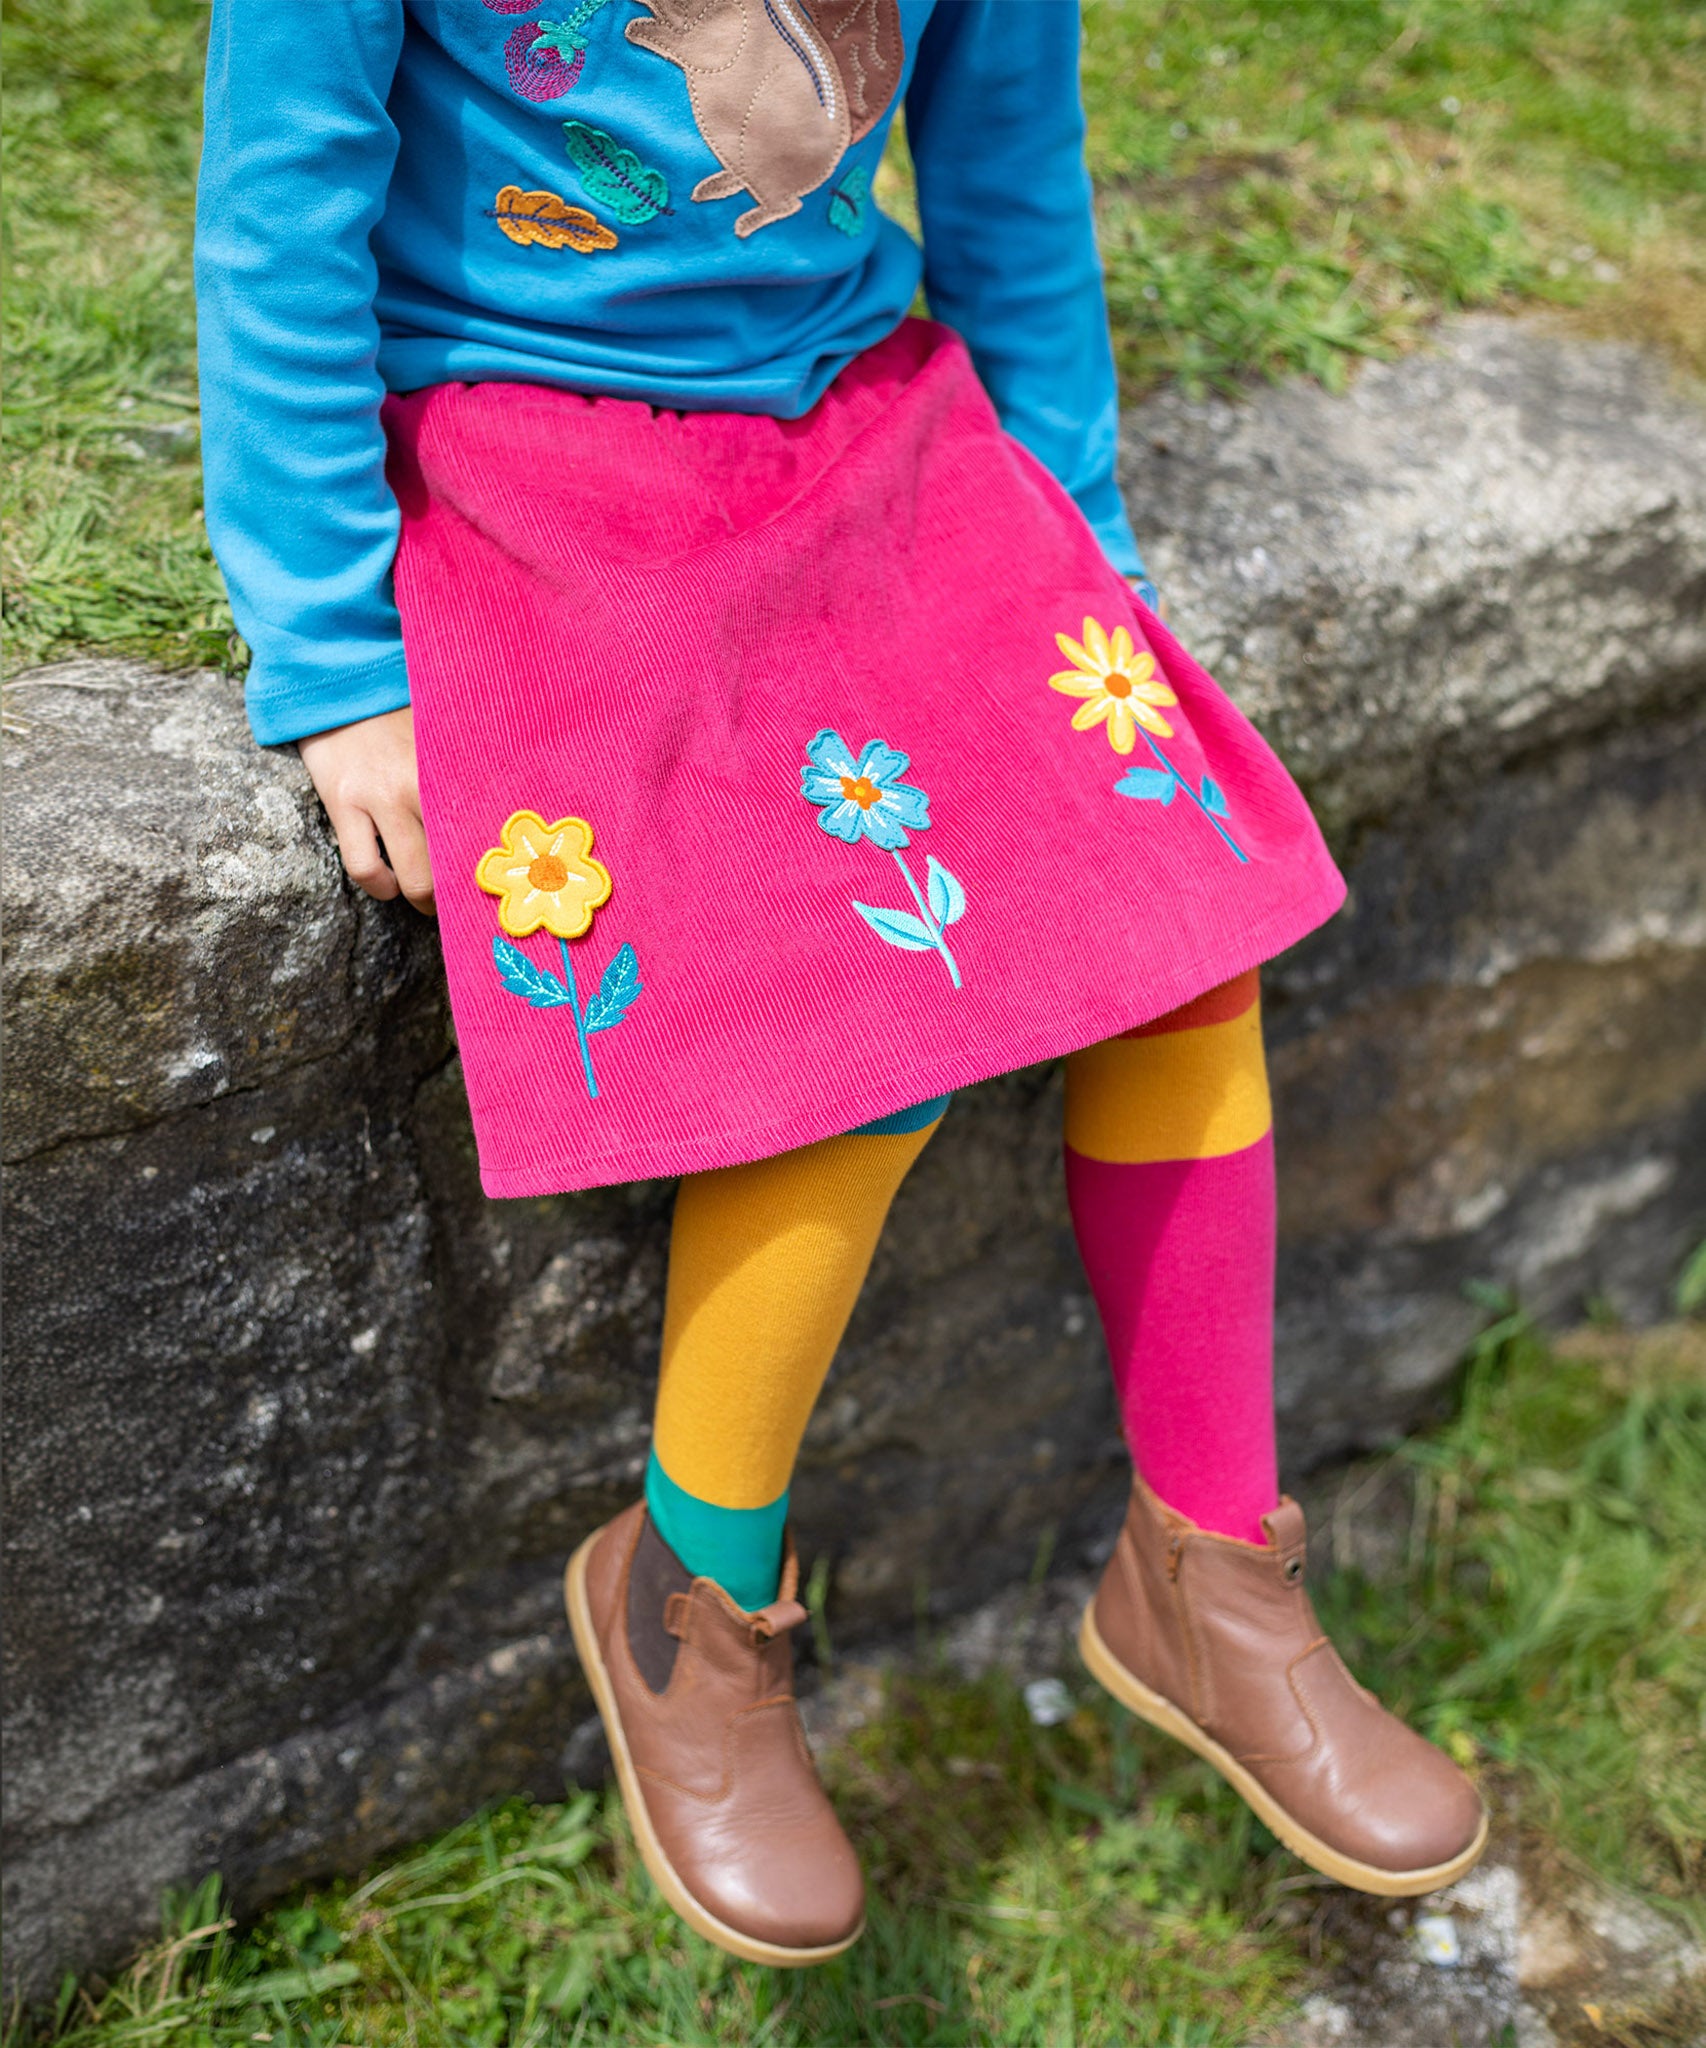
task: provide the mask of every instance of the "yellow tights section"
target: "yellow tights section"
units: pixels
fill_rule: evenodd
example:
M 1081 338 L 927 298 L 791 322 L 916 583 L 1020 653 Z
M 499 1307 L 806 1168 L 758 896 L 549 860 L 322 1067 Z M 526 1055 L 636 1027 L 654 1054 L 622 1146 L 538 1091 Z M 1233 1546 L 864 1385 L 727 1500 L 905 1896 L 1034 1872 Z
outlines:
M 1271 1102 L 1262 1040 L 1259 1002 L 1253 1001 L 1246 1012 L 1229 1020 L 1166 1033 L 1110 1039 L 1070 1056 L 1066 1070 L 1065 1138 L 1068 1146 L 1082 1157 L 1110 1163 L 1135 1164 L 1217 1157 L 1243 1150 L 1263 1137 L 1271 1127 Z
M 729 1508 L 758 1508 L 774 1502 L 788 1486 L 799 1443 L 868 1269 L 893 1196 L 938 1125 L 908 1134 L 845 1134 L 766 1160 L 687 1177 L 681 1184 L 673 1222 L 654 1448 L 667 1476 L 696 1498 Z

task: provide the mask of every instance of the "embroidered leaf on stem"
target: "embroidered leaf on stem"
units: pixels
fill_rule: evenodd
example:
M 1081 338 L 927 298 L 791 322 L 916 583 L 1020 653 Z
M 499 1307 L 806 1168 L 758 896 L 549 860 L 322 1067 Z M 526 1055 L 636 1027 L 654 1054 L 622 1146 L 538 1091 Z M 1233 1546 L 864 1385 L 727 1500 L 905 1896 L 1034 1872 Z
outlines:
M 909 913 L 891 908 L 872 906 L 855 900 L 853 907 L 878 935 L 891 944 L 910 951 L 932 951 L 937 942 L 935 933 L 918 918 Z
M 1176 792 L 1178 779 L 1171 769 L 1133 767 L 1115 785 L 1116 792 L 1135 799 L 1159 801 L 1163 805 L 1170 805 Z
M 585 1016 L 585 1026 L 588 1034 L 611 1029 L 622 1021 L 629 1007 L 642 991 L 635 951 L 631 944 L 624 943 L 607 967 L 597 992 L 588 1004 Z
M 1229 808 L 1224 791 L 1205 773 L 1200 792 L 1178 774 L 1154 740 L 1146 732 L 1143 736 L 1157 764 L 1153 769 L 1130 769 L 1114 786 L 1116 793 L 1132 797 L 1158 799 L 1165 805 L 1171 803 L 1174 794 L 1181 788 L 1241 865 L 1248 864 L 1248 857 L 1222 821 L 1228 814 Z
M 928 888 L 927 895 L 930 912 L 941 928 L 955 923 L 966 913 L 967 901 L 963 885 L 931 854 L 927 859 Z
M 906 880 L 924 926 L 931 935 L 935 949 L 939 952 L 946 966 L 953 986 L 958 989 L 962 984 L 960 972 L 953 955 L 947 946 L 940 923 L 935 920 L 927 903 L 901 853 L 897 851 L 892 855 Z
M 558 1007 L 572 1002 L 568 988 L 554 976 L 536 966 L 520 948 L 499 934 L 493 938 L 493 955 L 504 989 L 522 998 L 533 1008 Z

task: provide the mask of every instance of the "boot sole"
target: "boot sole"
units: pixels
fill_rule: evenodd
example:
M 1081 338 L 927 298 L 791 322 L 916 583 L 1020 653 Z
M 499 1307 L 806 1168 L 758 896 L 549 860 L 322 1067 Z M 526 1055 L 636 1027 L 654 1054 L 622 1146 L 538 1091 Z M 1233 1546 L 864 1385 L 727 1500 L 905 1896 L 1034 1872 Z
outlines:
M 706 1940 L 741 1959 L 778 1968 L 803 1968 L 826 1962 L 844 1953 L 864 1933 L 864 1920 L 844 1939 L 821 1947 L 791 1948 L 769 1943 L 743 1933 L 720 1920 L 695 1899 L 665 1853 L 652 1825 L 638 1774 L 627 1745 L 610 1678 L 598 1645 L 586 1591 L 586 1571 L 598 1531 L 574 1552 L 565 1571 L 565 1600 L 571 1631 L 608 1738 L 618 1782 L 643 1864 L 665 1900 L 683 1921 Z
M 1336 1851 L 1284 1810 L 1245 1767 L 1170 1701 L 1139 1682 L 1110 1652 L 1095 1623 L 1093 1602 L 1084 1609 L 1078 1637 L 1080 1655 L 1093 1676 L 1123 1706 L 1153 1726 L 1178 1739 L 1212 1765 L 1286 1847 L 1312 1868 L 1350 1888 L 1379 1896 L 1410 1897 L 1432 1893 L 1460 1879 L 1479 1861 L 1488 1840 L 1490 1821 L 1486 1813 L 1470 1846 L 1445 1863 L 1407 1871 L 1386 1871 Z

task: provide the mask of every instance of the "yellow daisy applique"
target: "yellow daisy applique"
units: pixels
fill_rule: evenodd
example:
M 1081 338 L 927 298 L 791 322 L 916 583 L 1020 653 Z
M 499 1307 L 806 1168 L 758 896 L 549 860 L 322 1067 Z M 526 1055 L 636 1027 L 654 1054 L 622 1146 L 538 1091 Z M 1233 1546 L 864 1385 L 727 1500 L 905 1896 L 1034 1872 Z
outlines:
M 1082 700 L 1071 721 L 1074 730 L 1086 731 L 1105 721 L 1109 744 L 1121 756 L 1133 752 L 1139 724 L 1160 737 L 1171 737 L 1174 729 L 1157 707 L 1177 705 L 1178 697 L 1158 675 L 1154 655 L 1136 649 L 1129 631 L 1120 625 L 1110 637 L 1093 617 L 1083 621 L 1083 645 L 1062 632 L 1056 635 L 1057 645 L 1074 667 L 1050 676 L 1050 688 Z
M 483 854 L 476 868 L 476 882 L 482 890 L 499 898 L 499 924 L 511 937 L 522 938 L 544 929 L 562 940 L 582 936 L 590 929 L 595 911 L 611 897 L 612 879 L 605 867 L 590 855 L 594 835 L 588 822 L 571 816 L 548 824 L 531 809 L 513 812 L 501 829 L 501 844 Z

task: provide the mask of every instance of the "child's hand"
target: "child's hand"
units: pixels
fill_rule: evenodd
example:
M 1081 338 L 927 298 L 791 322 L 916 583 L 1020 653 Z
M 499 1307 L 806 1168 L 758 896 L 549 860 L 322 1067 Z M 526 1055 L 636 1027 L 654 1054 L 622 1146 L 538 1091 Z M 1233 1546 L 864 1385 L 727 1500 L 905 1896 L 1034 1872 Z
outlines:
M 411 708 L 407 706 L 299 740 L 299 751 L 332 824 L 345 868 L 353 881 L 374 899 L 389 900 L 401 893 L 424 915 L 436 914 L 430 863 L 421 814 Z

